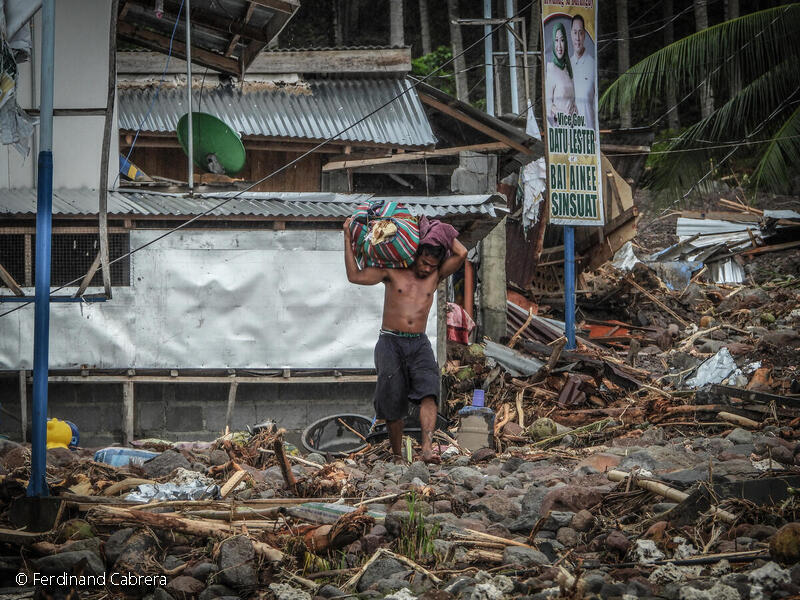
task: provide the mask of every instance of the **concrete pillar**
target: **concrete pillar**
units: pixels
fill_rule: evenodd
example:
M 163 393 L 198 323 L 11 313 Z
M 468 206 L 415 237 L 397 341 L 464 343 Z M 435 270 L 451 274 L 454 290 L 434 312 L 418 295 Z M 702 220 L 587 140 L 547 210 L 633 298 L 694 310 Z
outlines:
M 506 246 L 505 219 L 503 219 L 481 243 L 480 265 L 478 275 L 481 282 L 480 313 L 482 328 L 477 339 L 481 336 L 486 336 L 497 342 L 506 332 L 506 286 L 505 253 Z M 451 180 L 452 192 L 458 194 L 483 194 L 497 192 L 497 156 L 470 152 L 460 153 L 460 165 L 453 173 Z
M 482 242 L 480 273 L 482 284 L 481 312 L 483 321 L 484 335 L 497 342 L 506 334 L 507 325 L 506 282 L 505 262 L 506 258 L 506 221 L 504 217 Z

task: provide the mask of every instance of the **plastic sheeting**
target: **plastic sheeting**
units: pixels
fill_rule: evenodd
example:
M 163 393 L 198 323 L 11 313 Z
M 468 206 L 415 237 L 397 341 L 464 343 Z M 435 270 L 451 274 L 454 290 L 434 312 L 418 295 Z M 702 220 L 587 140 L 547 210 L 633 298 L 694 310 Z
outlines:
M 363 286 L 351 284 L 345 275 L 342 232 L 330 230 L 240 231 L 181 231 L 147 247 L 131 256 L 131 287 L 115 287 L 112 301 L 92 304 L 65 303 L 52 306 L 50 369 L 75 369 L 153 368 L 374 369 L 373 352 L 381 322 L 384 292 L 383 285 Z M 33 309 L 32 305 L 0 319 L 0 369 L 31 369 L 33 344 Z M 129 233 L 132 248 L 154 239 L 158 232 L 139 230 Z M 436 348 L 436 309 L 429 314 L 427 333 Z
M 616 252 L 612 260 L 612 265 L 618 269 L 626 272 L 632 270 L 636 264 L 642 262 L 636 255 L 631 241 L 628 241 Z
M 515 377 L 526 377 L 536 374 L 544 365 L 544 363 L 534 358 L 522 354 L 506 346 L 487 340 L 485 344 L 485 356 L 494 360 L 498 363 L 511 375 Z
M 125 498 L 130 501 L 144 503 L 156 501 L 216 499 L 219 494 L 219 489 L 217 485 L 205 485 L 197 480 L 183 485 L 178 485 L 174 483 L 152 484 L 145 484 L 138 486 L 137 490 L 128 494 Z
M 523 167 L 521 177 L 522 182 L 523 198 L 522 220 L 523 228 L 526 232 L 538 222 L 541 214 L 541 207 L 545 197 L 546 189 L 546 167 L 543 157 L 537 160 L 529 163 Z
M 686 385 L 693 388 L 698 388 L 713 384 L 718 384 L 732 380 L 731 385 L 738 385 L 735 381 L 739 376 L 743 376 L 743 372 L 738 368 L 732 356 L 727 348 L 722 348 L 713 356 L 700 365 L 697 370 L 694 377 L 686 381 Z

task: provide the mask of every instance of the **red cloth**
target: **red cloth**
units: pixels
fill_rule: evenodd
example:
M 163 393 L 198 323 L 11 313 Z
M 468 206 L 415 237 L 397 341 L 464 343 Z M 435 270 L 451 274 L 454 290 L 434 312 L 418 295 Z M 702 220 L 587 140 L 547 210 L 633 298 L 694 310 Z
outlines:
M 438 220 L 430 220 L 423 215 L 419 220 L 420 245 L 425 244 L 436 246 L 444 246 L 449 252 L 453 242 L 458 235 L 458 232 L 453 226 Z
M 469 335 L 475 327 L 475 323 L 466 311 L 459 305 L 451 302 L 447 304 L 447 336 L 448 340 L 464 344 L 469 344 Z

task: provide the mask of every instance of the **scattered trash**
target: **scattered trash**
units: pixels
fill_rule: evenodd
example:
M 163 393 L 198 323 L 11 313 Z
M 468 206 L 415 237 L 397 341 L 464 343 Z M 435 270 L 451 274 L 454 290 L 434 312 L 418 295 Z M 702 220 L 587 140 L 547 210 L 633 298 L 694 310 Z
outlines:
M 114 467 L 124 467 L 130 465 L 141 465 L 146 461 L 158 456 L 159 452 L 154 452 L 130 448 L 111 447 L 99 450 L 94 455 L 94 461 L 108 464 Z

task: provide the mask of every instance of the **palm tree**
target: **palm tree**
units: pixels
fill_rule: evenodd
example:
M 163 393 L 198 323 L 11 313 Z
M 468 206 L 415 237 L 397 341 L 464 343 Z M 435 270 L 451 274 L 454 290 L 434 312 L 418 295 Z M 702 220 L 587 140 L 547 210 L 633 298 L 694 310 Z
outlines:
M 621 75 L 603 94 L 600 103 L 605 114 L 613 114 L 615 107 L 628 101 L 638 108 L 652 107 L 667 95 L 671 83 L 677 85 L 679 102 L 694 95 L 708 85 L 717 90 L 731 90 L 728 98 L 721 97 L 714 111 L 697 121 L 668 141 L 664 150 L 651 156 L 652 171 L 650 184 L 655 190 L 690 191 L 709 181 L 716 169 L 738 152 L 737 159 L 751 160 L 751 183 L 776 191 L 787 190 L 800 162 L 800 3 L 790 3 L 731 19 L 683 38 L 650 55 Z M 667 110 L 656 119 L 654 126 L 675 107 L 660 105 Z M 731 87 L 730 81 L 737 81 L 741 86 Z

